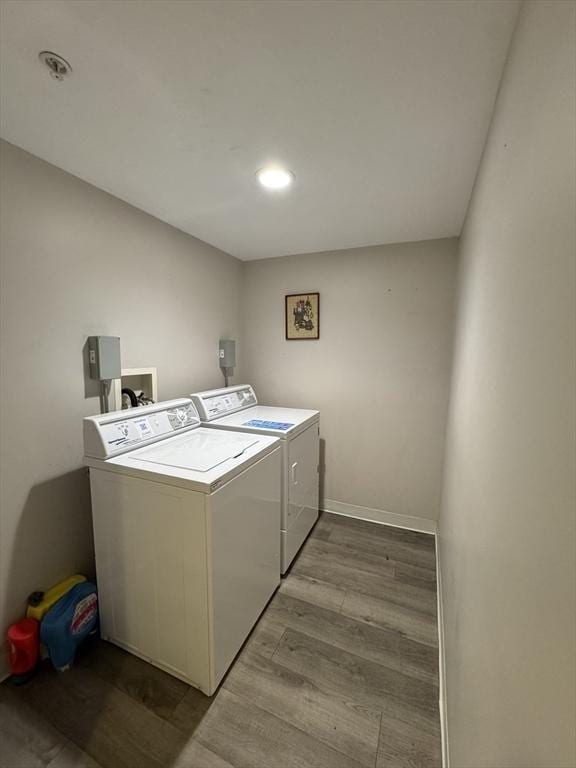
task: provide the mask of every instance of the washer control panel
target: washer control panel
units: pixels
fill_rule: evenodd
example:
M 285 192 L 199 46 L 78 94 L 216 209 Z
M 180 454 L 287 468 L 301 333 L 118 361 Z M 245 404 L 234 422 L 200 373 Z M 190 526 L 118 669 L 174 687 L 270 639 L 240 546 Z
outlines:
M 200 420 L 192 401 L 183 399 L 137 408 L 132 410 L 116 412 L 94 417 L 89 417 L 84 420 L 84 433 L 85 455 L 100 458 L 108 458 L 125 452 L 131 448 L 141 446 L 168 437 L 178 431 L 186 431 L 199 426 Z
M 188 426 L 199 420 L 198 414 L 191 402 L 185 406 L 168 410 L 166 412 L 169 422 L 173 429 L 179 429 L 183 427 Z
M 203 422 L 205 422 L 228 415 L 237 411 L 257 405 L 257 399 L 253 388 L 249 385 L 239 385 L 239 386 L 222 389 L 203 392 L 191 395 L 193 401 Z

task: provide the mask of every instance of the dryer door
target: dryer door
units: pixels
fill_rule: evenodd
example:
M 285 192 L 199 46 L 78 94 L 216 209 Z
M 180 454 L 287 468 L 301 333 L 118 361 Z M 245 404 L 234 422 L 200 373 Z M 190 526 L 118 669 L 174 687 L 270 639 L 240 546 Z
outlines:
M 314 423 L 307 429 L 288 442 L 288 476 L 287 480 L 288 496 L 286 531 L 291 528 L 303 511 L 314 512 L 314 521 L 318 513 L 319 491 L 319 477 L 318 473 L 319 453 L 319 428 L 318 423 Z

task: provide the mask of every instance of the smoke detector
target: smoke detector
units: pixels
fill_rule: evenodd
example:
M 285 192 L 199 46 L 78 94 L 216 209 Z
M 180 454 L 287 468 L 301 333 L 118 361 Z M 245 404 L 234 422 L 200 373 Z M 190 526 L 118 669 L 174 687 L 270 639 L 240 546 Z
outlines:
M 62 57 L 55 53 L 48 51 L 42 51 L 39 55 L 40 60 L 48 70 L 51 77 L 56 80 L 61 81 L 72 74 L 72 66 Z

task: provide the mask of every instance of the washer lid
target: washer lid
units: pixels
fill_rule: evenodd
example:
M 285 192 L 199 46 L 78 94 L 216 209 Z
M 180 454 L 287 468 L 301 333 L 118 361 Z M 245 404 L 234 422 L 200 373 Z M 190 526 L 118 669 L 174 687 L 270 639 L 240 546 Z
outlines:
M 132 452 L 130 459 L 153 464 L 157 464 L 202 472 L 207 472 L 228 460 L 239 456 L 248 448 L 259 441 L 249 434 L 222 434 L 215 431 L 207 434 L 203 432 L 193 432 L 175 442 L 170 441 L 166 444 L 157 444 L 150 447 Z

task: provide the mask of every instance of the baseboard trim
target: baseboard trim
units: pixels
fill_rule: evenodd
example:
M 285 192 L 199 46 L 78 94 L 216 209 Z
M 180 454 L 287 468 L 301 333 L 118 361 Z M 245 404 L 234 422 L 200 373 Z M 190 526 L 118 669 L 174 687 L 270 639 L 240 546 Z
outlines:
M 437 533 L 435 537 L 436 549 L 437 598 L 438 641 L 439 641 L 438 651 L 439 655 L 439 703 L 441 734 L 442 754 L 442 768 L 449 768 L 450 764 L 449 755 L 447 706 L 446 695 L 447 691 L 446 686 L 446 666 L 444 632 L 443 599 L 441 570 L 439 546 L 439 537 Z
M 399 514 L 371 508 L 345 503 L 330 499 L 325 499 L 322 508 L 323 511 L 364 520 L 376 523 L 398 527 L 431 534 L 435 534 L 437 529 L 437 525 L 436 521 L 426 519 L 418 517 Z

